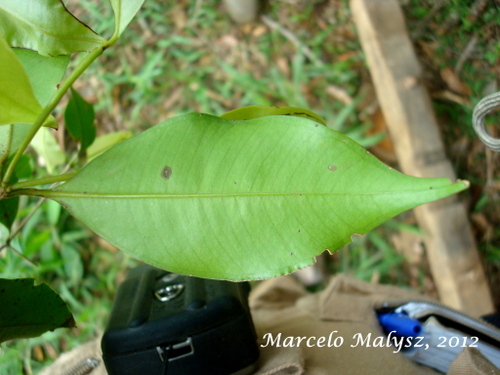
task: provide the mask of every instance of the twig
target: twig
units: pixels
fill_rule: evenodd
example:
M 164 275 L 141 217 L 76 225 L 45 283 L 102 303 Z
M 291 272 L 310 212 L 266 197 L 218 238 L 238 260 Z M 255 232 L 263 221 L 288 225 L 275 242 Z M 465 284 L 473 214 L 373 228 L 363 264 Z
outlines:
M 31 260 L 10 245 L 10 241 L 20 233 L 23 228 L 26 224 L 40 207 L 47 198 L 41 198 L 36 204 L 30 212 L 19 224 L 16 229 L 11 233 L 6 241 L 0 248 L 0 253 L 5 249 L 9 248 L 22 258 L 32 265 L 37 266 L 36 262 Z
M 0 254 L 4 249 L 9 248 L 22 258 L 32 265 L 37 267 L 37 263 L 29 259 L 17 250 L 10 245 L 10 241 L 16 236 L 17 236 L 26 224 L 40 207 L 47 198 L 41 198 L 35 205 L 28 215 L 22 220 L 14 231 L 10 233 L 9 237 L 1 247 L 0 245 Z M 63 177 L 70 168 L 71 164 L 76 156 L 76 154 L 66 165 L 62 172 Z M 51 187 L 55 186 L 57 182 L 51 185 Z
M 465 62 L 470 56 L 474 49 L 478 41 L 478 36 L 474 35 L 469 41 L 460 56 L 455 67 L 455 73 L 459 74 Z M 477 19 L 484 13 L 487 7 L 490 0 L 476 0 L 470 9 L 470 16 L 466 18 L 471 23 L 475 23 Z
M 490 188 L 494 187 L 494 151 L 490 150 L 491 149 L 486 149 L 486 187 Z
M 474 35 L 469 41 L 464 49 L 461 54 L 458 60 L 454 70 L 457 75 L 458 75 L 467 59 L 469 58 L 475 47 L 477 43 L 478 39 L 477 35 Z
M 8 248 L 28 263 L 34 267 L 38 267 L 38 264 L 27 257 L 9 244 L 5 244 L 1 249 L 0 247 L 0 251 L 4 249 L 4 248 Z
M 19 224 L 15 231 L 13 231 L 9 237 L 8 241 L 12 240 L 15 236 L 17 236 L 26 224 L 40 207 L 46 199 L 47 198 L 41 198 L 35 205 L 32 210 Z
M 320 66 L 324 64 L 312 51 L 308 46 L 304 45 L 294 33 L 283 26 L 279 23 L 273 20 L 265 15 L 262 15 L 261 18 L 264 24 L 272 29 L 277 31 L 293 44 L 299 50 L 304 53 L 305 56 L 315 64 Z

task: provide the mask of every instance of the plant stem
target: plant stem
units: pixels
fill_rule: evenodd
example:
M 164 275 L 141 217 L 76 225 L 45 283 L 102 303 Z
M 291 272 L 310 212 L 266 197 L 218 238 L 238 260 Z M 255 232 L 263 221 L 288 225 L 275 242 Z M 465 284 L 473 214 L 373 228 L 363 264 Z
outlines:
M 25 188 L 27 189 L 19 189 L 13 190 L 9 192 L 6 198 L 12 198 L 12 197 L 24 195 L 29 196 L 36 196 L 44 198 L 44 199 L 47 198 L 44 193 L 46 192 L 50 192 L 50 190 L 44 189 Z
M 59 103 L 66 92 L 81 74 L 90 66 L 92 62 L 98 58 L 109 45 L 109 41 L 91 51 L 79 64 L 69 76 L 61 85 L 51 100 L 42 110 L 42 111 L 33 124 L 13 158 L 7 169 L 2 181 L 2 187 L 6 188 L 22 155 L 30 143 L 47 118 Z
M 28 258 L 23 254 L 9 244 L 5 244 L 0 247 L 0 253 L 5 249 L 9 249 L 28 263 L 32 266 L 37 267 L 38 265 L 38 264 Z
M 60 175 L 43 177 L 43 178 L 29 180 L 14 184 L 11 187 L 11 191 L 19 189 L 43 185 L 66 181 L 76 175 L 76 172 L 69 173 Z

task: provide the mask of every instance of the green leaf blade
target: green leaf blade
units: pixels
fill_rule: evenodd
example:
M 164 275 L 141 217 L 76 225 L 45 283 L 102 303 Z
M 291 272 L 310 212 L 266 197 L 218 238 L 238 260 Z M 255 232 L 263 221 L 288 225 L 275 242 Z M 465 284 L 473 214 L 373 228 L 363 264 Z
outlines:
M 13 197 L 15 198 L 4 199 L 0 200 L 0 223 L 2 224 L 10 231 L 11 227 L 14 222 L 17 215 L 19 204 L 19 197 Z
M 418 205 L 450 195 L 466 188 L 464 183 L 451 183 L 445 179 L 423 179 L 406 176 L 384 165 L 351 140 L 339 133 L 304 118 L 287 116 L 265 117 L 247 121 L 233 121 L 202 114 L 190 114 L 174 118 L 120 144 L 98 157 L 67 183 L 44 194 L 66 206 L 71 213 L 103 237 L 123 250 L 148 263 L 175 272 L 203 277 L 235 280 L 260 279 L 285 274 L 313 263 L 313 258 L 326 249 L 334 251 L 349 242 L 352 234 L 366 232 L 399 213 Z
M 10 46 L 31 49 L 45 56 L 51 56 L 66 55 L 78 52 L 88 52 L 104 44 L 105 40 L 77 19 L 68 11 L 60 0 L 20 0 L 16 1 L 0 0 L 0 34 L 5 37 Z
M 30 128 L 29 124 L 18 123 L 16 124 L 12 124 L 0 126 L 0 165 L 6 162 L 10 156 L 16 152 L 22 143 L 24 139 L 28 133 Z
M 86 149 L 87 155 L 87 159 L 90 161 L 104 152 L 115 145 L 133 136 L 131 131 L 119 131 L 105 134 L 97 137 L 93 143 Z
M 36 337 L 47 331 L 62 327 L 75 327 L 75 322 L 64 301 L 51 289 L 46 284 L 34 285 L 34 279 L 0 279 L 0 303 L 2 307 L 0 310 L 0 343 L 9 340 L 20 338 Z
M 64 164 L 66 160 L 66 155 L 61 149 L 55 137 L 48 128 L 41 128 L 37 133 L 33 139 L 31 145 L 43 162 L 49 174 L 53 174 L 56 173 L 58 167 Z
M 21 63 L 6 42 L 0 35 L 0 66 L 0 82 L 3 82 L 0 86 L 0 125 L 9 125 L 15 123 L 33 123 L 42 110 L 40 103 L 37 100 L 27 75 Z M 51 115 L 45 125 L 56 126 L 56 121 Z
M 71 56 L 61 56 L 51 57 L 43 56 L 34 51 L 24 49 L 14 48 L 13 51 L 23 66 L 27 74 L 34 92 L 35 97 L 42 106 L 47 105 L 57 91 L 58 85 L 61 81 L 63 77 L 69 62 Z
M 127 1 L 119 0 L 111 0 L 112 7 L 115 15 L 115 31 L 114 36 L 117 37 L 122 34 L 122 33 L 142 6 L 145 0 L 125 0 Z
M 286 106 L 268 106 L 254 105 L 240 108 L 233 110 L 222 115 L 219 117 L 231 120 L 248 120 L 262 117 L 280 115 L 296 116 L 306 118 L 317 122 L 326 126 L 325 120 L 313 112 L 301 108 Z
M 72 138 L 81 143 L 81 152 L 84 152 L 93 142 L 96 136 L 96 129 L 94 125 L 95 113 L 92 105 L 83 99 L 78 92 L 71 88 L 71 97 L 67 105 L 64 116 L 66 126 Z

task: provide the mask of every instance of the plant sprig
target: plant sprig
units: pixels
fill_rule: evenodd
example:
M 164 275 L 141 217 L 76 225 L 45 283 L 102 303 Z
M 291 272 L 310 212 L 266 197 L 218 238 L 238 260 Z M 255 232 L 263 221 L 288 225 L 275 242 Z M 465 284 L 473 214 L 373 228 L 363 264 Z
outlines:
M 14 176 L 22 156 L 42 126 L 55 123 L 51 114 L 61 101 L 63 97 L 85 70 L 108 48 L 117 42 L 120 35 L 142 5 L 145 0 L 110 0 L 115 16 L 115 26 L 112 36 L 107 40 L 95 33 L 71 14 L 60 0 L 25 0 L 18 2 L 0 0 L 0 50 L 9 58 L 2 61 L 3 71 L 1 93 L 6 95 L 0 102 L 0 108 L 4 108 L 1 125 L 9 127 L 7 131 L 2 132 L 0 160 L 2 168 L 6 162 L 6 168 L 0 183 L 0 200 L 16 197 L 34 186 L 65 182 L 76 174 L 68 173 L 17 182 Z M 52 292 L 52 297 L 58 301 L 50 305 L 41 301 L 31 308 L 21 310 L 13 304 L 7 303 L 9 307 L 2 310 L 2 319 L 0 319 L 0 342 L 18 337 L 34 337 L 48 330 L 73 325 L 74 320 L 65 303 L 57 294 Z M 51 96 L 41 87 L 49 88 L 53 83 L 42 77 L 43 85 L 39 85 L 40 79 L 30 80 L 35 73 L 26 68 L 10 47 L 18 47 L 37 51 L 23 61 L 33 68 L 33 62 L 28 59 L 44 56 L 70 55 L 77 52 L 87 53 L 65 80 L 63 80 Z M 0 208 L 1 223 L 10 227 L 17 212 L 18 201 L 10 200 L 8 204 L 2 204 Z M 10 294 L 27 294 L 27 291 L 15 289 L 17 280 L 0 279 L 5 284 L 3 299 Z M 23 129 L 23 138 L 13 146 L 13 128 L 20 123 L 32 123 L 26 133 Z M 0 250 L 10 247 L 10 241 L 24 225 L 24 221 L 16 231 L 12 232 Z M 61 317 L 61 319 L 47 319 L 40 324 L 36 317 L 43 316 L 47 313 L 52 317 Z M 11 86 L 17 84 L 22 88 L 10 94 Z M 23 253 L 11 248 L 24 259 L 30 261 Z M 43 92 L 43 105 L 36 94 Z M 41 205 L 42 199 L 32 212 Z M 13 157 L 7 164 L 12 151 Z M 25 284 L 28 279 L 20 279 Z M 57 71 L 63 73 L 58 66 Z

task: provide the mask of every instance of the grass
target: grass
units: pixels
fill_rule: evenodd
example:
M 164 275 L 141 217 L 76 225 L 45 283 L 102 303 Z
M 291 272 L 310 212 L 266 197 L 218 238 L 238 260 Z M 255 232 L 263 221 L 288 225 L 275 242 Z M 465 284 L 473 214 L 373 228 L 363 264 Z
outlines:
M 303 106 L 325 117 L 329 126 L 345 133 L 367 148 L 381 140 L 381 134 L 367 135 L 371 126 L 370 99 L 365 89 L 371 85 L 350 13 L 347 0 L 311 1 L 271 1 L 265 14 L 273 23 L 260 22 L 245 26 L 234 25 L 225 13 L 219 0 L 191 1 L 182 0 L 174 2 L 148 2 L 115 47 L 108 50 L 103 57 L 86 72 L 74 88 L 95 105 L 99 134 L 125 130 L 137 133 L 177 114 L 193 111 L 220 114 L 241 106 L 257 104 Z M 491 275 L 500 275 L 500 223 L 498 187 L 485 188 L 488 174 L 498 176 L 498 157 L 486 154 L 470 129 L 469 120 L 472 108 L 499 74 L 499 31 L 492 23 L 498 19 L 498 3 L 492 2 L 471 22 L 470 4 L 455 0 L 435 11 L 435 1 L 407 0 L 402 2 L 409 28 L 429 78 L 437 112 L 443 121 L 448 149 L 460 176 L 473 182 L 469 200 L 476 233 Z M 1 347 L 0 374 L 35 374 L 62 352 L 90 339 L 104 329 L 117 283 L 135 262 L 122 253 L 104 244 L 53 203 L 44 202 L 23 228 L 11 245 L 37 265 L 30 263 L 9 249 L 0 254 L 0 273 L 5 277 L 35 277 L 39 282 L 46 281 L 67 301 L 76 318 L 78 328 L 70 331 L 58 330 L 33 339 L 9 342 Z M 346 272 L 368 281 L 377 281 L 429 291 L 430 277 L 424 262 L 411 263 L 395 247 L 391 240 L 395 233 L 419 232 L 405 217 L 401 217 L 362 237 L 356 237 L 351 245 L 335 254 L 330 265 L 333 272 Z M 71 1 L 68 7 L 97 31 L 109 36 L 113 26 L 110 7 L 90 0 L 81 0 L 78 5 Z M 467 95 L 455 94 L 453 101 L 437 94 L 451 90 L 439 74 L 447 67 L 456 67 L 473 37 L 478 41 L 456 75 L 471 90 Z M 23 199 L 21 220 L 33 211 L 37 201 Z M 75 152 L 73 144 L 66 143 L 67 153 Z M 473 151 L 462 152 L 464 144 Z M 37 155 L 32 154 L 32 168 Z
M 254 104 L 276 105 L 285 104 L 310 107 L 328 118 L 343 106 L 328 99 L 322 93 L 327 85 L 341 85 L 353 95 L 357 86 L 358 76 L 348 68 L 351 63 L 328 61 L 329 56 L 350 51 L 356 54 L 360 62 L 358 44 L 351 44 L 349 48 L 338 42 L 335 49 L 325 48 L 332 45 L 326 42 L 332 30 L 332 25 L 310 29 L 313 25 L 303 16 L 299 17 L 296 9 L 286 4 L 272 4 L 268 16 L 279 21 L 285 6 L 293 22 L 287 24 L 311 51 L 313 55 L 325 62 L 311 64 L 300 50 L 286 40 L 279 30 L 268 31 L 263 25 L 245 28 L 240 28 L 229 21 L 218 1 L 182 2 L 167 4 L 147 3 L 141 12 L 139 19 L 122 38 L 119 46 L 110 50 L 102 60 L 88 71 L 87 76 L 101 78 L 90 87 L 94 96 L 106 99 L 97 101 L 97 109 L 110 114 L 118 112 L 121 123 L 112 126 L 141 130 L 173 115 L 194 110 L 216 114 L 220 114 L 240 106 Z M 99 30 L 109 29 L 109 16 L 90 2 L 83 2 L 92 25 L 99 25 Z M 311 12 L 312 3 L 303 7 L 300 11 Z M 278 60 L 279 64 L 268 64 Z

